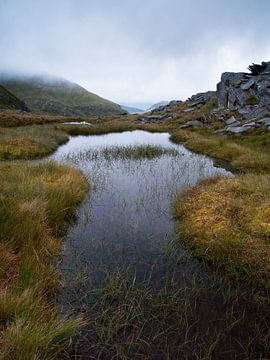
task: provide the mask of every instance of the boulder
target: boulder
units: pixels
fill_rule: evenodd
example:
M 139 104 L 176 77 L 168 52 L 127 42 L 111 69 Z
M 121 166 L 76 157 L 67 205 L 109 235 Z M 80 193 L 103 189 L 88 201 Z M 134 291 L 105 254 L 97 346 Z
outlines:
M 270 111 L 270 62 L 265 62 L 260 65 L 253 64 L 249 69 L 253 71 L 249 74 L 243 72 L 235 73 L 227 72 L 222 74 L 220 83 L 217 86 L 217 96 L 219 109 L 228 109 L 231 111 L 237 111 L 242 115 L 244 119 L 249 120 L 267 115 Z
M 185 114 L 186 113 L 191 112 L 196 110 L 196 108 L 190 108 L 182 110 Z
M 232 117 L 231 117 L 227 120 L 226 121 L 226 125 L 235 126 L 237 126 L 241 124 L 233 115 Z
M 260 120 L 258 120 L 258 124 L 259 123 L 266 126 L 270 126 L 270 117 L 266 118 L 264 118 Z
M 245 126 L 241 126 L 237 127 L 230 126 L 226 128 L 225 131 L 233 133 L 242 133 L 250 129 L 251 127 L 246 126 L 245 128 Z
M 191 120 L 189 121 L 185 124 L 188 128 L 189 127 L 197 126 L 202 127 L 203 125 L 203 123 L 197 120 Z

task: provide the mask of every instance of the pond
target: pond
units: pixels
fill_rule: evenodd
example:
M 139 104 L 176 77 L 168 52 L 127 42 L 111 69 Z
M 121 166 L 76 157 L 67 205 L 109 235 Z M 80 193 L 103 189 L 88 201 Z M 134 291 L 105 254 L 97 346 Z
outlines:
M 207 268 L 195 259 L 178 243 L 176 250 L 177 236 L 173 214 L 173 205 L 176 194 L 203 179 L 218 175 L 232 176 L 228 170 L 216 166 L 213 160 L 205 156 L 192 153 L 183 146 L 170 142 L 168 133 L 151 133 L 143 131 L 132 131 L 105 135 L 72 137 L 67 144 L 60 147 L 50 158 L 60 162 L 78 166 L 88 178 L 91 188 L 77 212 L 77 221 L 69 228 L 63 247 L 60 269 L 63 286 L 58 298 L 58 303 L 62 313 L 83 313 L 87 322 L 74 347 L 74 353 L 78 358 L 109 359 L 113 358 L 152 359 L 182 358 L 183 354 L 196 355 L 192 341 L 187 345 L 189 336 L 198 336 L 191 331 L 189 335 L 179 334 L 181 329 L 190 327 L 196 319 L 188 320 L 185 325 L 177 318 L 184 308 L 192 307 L 192 316 L 201 312 L 204 321 L 199 331 L 204 332 L 206 310 L 211 318 L 211 307 L 224 301 L 216 298 L 215 281 Z M 207 332 L 203 336 L 205 343 L 213 336 L 208 348 L 215 342 L 216 332 Z M 168 306 L 172 315 L 164 314 L 163 299 L 172 300 Z M 199 309 L 197 304 L 198 296 L 208 303 Z M 208 287 L 212 288 L 205 294 L 199 293 Z M 197 345 L 198 354 L 205 351 Z M 183 350 L 184 343 L 188 348 Z M 185 302 L 189 297 L 190 303 Z M 212 316 L 217 317 L 216 311 Z

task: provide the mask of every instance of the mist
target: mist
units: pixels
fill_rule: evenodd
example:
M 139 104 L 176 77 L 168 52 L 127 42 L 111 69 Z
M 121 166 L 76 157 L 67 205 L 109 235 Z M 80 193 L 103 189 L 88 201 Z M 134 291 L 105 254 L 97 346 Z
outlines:
M 61 0 L 56 2 L 49 0 L 45 2 L 30 0 L 1 0 L 0 5 L 0 73 L 26 75 L 40 74 L 61 77 L 77 83 L 92 92 L 118 103 L 145 108 L 149 105 L 162 100 L 185 99 L 195 93 L 214 89 L 223 71 L 245 71 L 250 63 L 270 60 L 269 25 L 270 4 L 268 0 L 257 1 L 249 0 L 207 1 L 184 0 L 112 1 Z

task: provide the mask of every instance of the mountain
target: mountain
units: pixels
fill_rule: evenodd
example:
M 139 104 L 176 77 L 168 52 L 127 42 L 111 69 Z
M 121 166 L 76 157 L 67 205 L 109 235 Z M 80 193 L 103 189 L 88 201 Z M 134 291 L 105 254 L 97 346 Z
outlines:
M 120 106 L 95 94 L 88 91 L 77 84 L 61 78 L 37 76 L 22 76 L 18 77 L 14 76 L 11 77 L 3 76 L 0 79 L 0 83 L 17 97 L 23 100 L 32 112 L 40 114 L 71 116 L 78 116 L 82 117 L 107 115 L 112 114 L 117 114 L 119 115 L 125 113 Z
M 0 109 L 9 110 L 17 110 L 26 111 L 28 112 L 29 110 L 25 103 L 17 98 L 17 97 L 7 90 L 7 89 L 0 85 Z
M 135 114 L 142 113 L 146 110 L 144 110 L 137 108 L 124 105 L 121 105 L 122 109 L 123 109 L 129 113 L 130 114 Z

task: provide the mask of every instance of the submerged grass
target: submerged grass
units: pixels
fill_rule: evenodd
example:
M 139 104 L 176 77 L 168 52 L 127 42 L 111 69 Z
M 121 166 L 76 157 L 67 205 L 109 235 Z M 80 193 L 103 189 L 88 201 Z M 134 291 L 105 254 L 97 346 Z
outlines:
M 0 342 L 1 350 L 0 359 L 26 359 L 51 359 L 56 357 L 68 337 L 76 331 L 82 320 L 60 320 L 52 304 L 59 285 L 59 279 L 54 262 L 61 249 L 61 236 L 67 221 L 74 216 L 75 207 L 82 199 L 88 188 L 86 180 L 78 170 L 53 163 L 45 163 L 37 165 L 25 164 L 0 165 L 0 274 L 1 278 L 0 287 Z
M 93 291 L 96 302 L 86 314 L 89 319 L 89 328 L 84 330 L 88 333 L 89 344 L 85 344 L 82 352 L 78 351 L 76 355 L 91 354 L 94 358 L 107 359 L 223 359 L 259 359 L 267 358 L 270 350 L 269 342 L 270 330 L 264 307 L 268 305 L 266 300 L 256 301 L 253 293 L 246 289 L 234 287 L 229 283 L 214 274 L 205 281 L 200 280 L 194 276 L 186 284 L 175 274 L 171 273 L 164 277 L 159 278 L 157 287 L 151 273 L 142 281 L 138 281 L 136 273 L 130 269 L 116 269 L 105 272 L 103 286 Z M 151 272 L 158 271 L 158 267 Z

